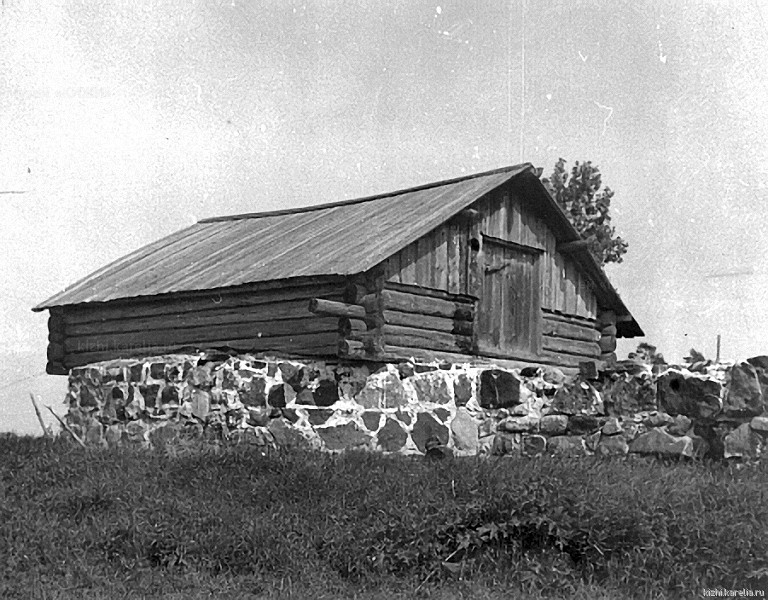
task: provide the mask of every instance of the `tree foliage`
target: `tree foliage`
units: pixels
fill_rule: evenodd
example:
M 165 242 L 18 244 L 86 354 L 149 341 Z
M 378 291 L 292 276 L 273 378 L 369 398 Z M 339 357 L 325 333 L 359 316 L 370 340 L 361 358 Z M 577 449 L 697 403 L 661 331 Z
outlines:
M 616 235 L 615 228 L 611 226 L 610 205 L 614 192 L 608 187 L 601 189 L 602 184 L 600 170 L 589 161 L 583 163 L 575 162 L 569 173 L 566 168 L 566 161 L 560 158 L 555 165 L 552 175 L 542 180 L 582 237 L 589 242 L 589 250 L 600 265 L 612 262 L 621 263 L 628 247 L 627 241 Z
M 657 347 L 651 344 L 642 341 L 637 347 L 635 351 L 629 353 L 628 358 L 650 365 L 666 365 L 666 361 L 661 353 L 657 352 Z

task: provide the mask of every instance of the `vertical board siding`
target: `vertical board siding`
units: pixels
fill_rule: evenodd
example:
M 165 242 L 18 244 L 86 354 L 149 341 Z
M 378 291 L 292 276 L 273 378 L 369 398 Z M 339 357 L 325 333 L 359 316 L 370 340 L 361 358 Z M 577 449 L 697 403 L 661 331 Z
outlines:
M 503 332 L 530 328 L 525 337 L 533 350 L 537 352 L 541 345 L 541 334 L 536 332 L 537 320 L 533 319 L 533 327 L 513 321 L 521 315 L 535 312 L 534 307 L 587 319 L 596 318 L 597 302 L 589 282 L 570 258 L 557 252 L 557 242 L 553 233 L 531 204 L 508 186 L 502 186 L 480 198 L 472 206 L 479 213 L 474 223 L 459 219 L 450 220 L 385 261 L 385 279 L 392 282 L 443 290 L 451 293 L 475 295 L 488 294 L 499 299 L 495 306 L 479 311 L 480 331 L 487 331 L 485 342 L 499 346 L 508 345 Z M 469 249 L 469 238 L 481 234 L 543 250 L 535 260 L 517 253 L 501 258 L 488 256 L 487 247 L 476 254 Z M 503 276 L 484 283 L 484 266 L 499 266 L 486 261 L 511 260 L 521 263 Z M 514 286 L 514 295 L 503 295 L 500 290 L 503 285 Z M 536 288 L 522 290 L 515 282 L 526 281 Z M 473 290 L 473 276 L 479 285 Z M 513 302 L 517 307 L 517 311 L 510 310 Z M 477 271 L 474 275 L 470 273 L 471 268 Z

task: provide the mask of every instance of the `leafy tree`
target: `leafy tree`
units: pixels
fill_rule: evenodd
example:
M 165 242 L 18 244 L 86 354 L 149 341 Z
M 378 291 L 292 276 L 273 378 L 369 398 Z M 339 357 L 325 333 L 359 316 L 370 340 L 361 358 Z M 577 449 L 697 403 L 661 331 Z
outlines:
M 614 192 L 608 187 L 601 189 L 602 184 L 600 170 L 589 161 L 583 163 L 575 162 L 569 173 L 566 169 L 566 161 L 560 157 L 555 166 L 552 175 L 542 181 L 564 211 L 577 230 L 588 243 L 589 250 L 600 265 L 612 262 L 621 263 L 628 247 L 627 241 L 616 235 L 615 228 L 611 226 L 610 205 Z
M 651 365 L 665 365 L 666 361 L 661 353 L 657 352 L 657 347 L 651 344 L 644 342 L 639 344 L 634 352 L 629 353 L 628 357 L 643 363 Z

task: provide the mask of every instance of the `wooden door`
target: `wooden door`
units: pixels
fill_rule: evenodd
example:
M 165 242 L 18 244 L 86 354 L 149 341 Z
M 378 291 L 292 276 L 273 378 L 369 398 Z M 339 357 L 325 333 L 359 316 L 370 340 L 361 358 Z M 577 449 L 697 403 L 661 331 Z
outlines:
M 526 247 L 483 235 L 484 264 L 478 326 L 478 345 L 480 352 L 497 353 L 523 358 L 537 355 L 540 349 L 541 308 L 540 303 L 539 252 L 535 249 Z

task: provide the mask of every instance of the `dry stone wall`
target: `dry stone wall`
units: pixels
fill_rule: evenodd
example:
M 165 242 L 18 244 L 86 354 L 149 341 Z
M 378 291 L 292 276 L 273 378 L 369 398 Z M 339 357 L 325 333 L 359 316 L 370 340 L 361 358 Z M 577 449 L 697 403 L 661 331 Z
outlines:
M 202 353 L 105 362 L 73 369 L 69 377 L 67 421 L 74 432 L 93 446 L 126 444 L 174 450 L 203 441 L 212 444 L 244 444 L 270 448 L 309 447 L 333 452 L 351 449 L 433 456 L 503 455 L 616 456 L 631 454 L 673 457 L 758 459 L 763 452 L 768 434 L 768 356 L 732 365 L 715 365 L 699 373 L 676 367 L 654 373 L 649 366 L 624 362 L 605 372 L 568 379 L 555 368 L 525 368 L 520 370 L 445 364 L 332 364 L 318 361 L 302 362 L 271 357 Z

